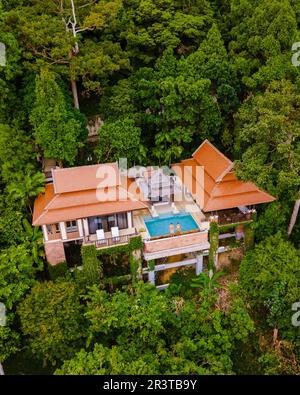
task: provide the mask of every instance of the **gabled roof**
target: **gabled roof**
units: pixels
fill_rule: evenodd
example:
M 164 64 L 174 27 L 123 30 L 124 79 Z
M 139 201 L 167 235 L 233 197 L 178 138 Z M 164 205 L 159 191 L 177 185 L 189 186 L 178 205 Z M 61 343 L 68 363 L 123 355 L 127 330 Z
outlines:
M 54 193 L 62 193 L 96 189 L 103 181 L 107 187 L 119 185 L 118 174 L 118 168 L 117 163 L 109 163 L 107 164 L 101 164 L 86 166 L 67 168 L 59 168 L 53 169 L 52 176 L 53 174 Z
M 222 153 L 214 146 L 207 140 L 205 140 L 192 155 L 193 159 L 197 162 L 197 164 L 204 167 L 207 174 L 215 181 L 220 181 L 225 174 L 230 171 L 233 167 L 233 162 L 231 161 Z
M 244 206 L 270 202 L 276 199 L 267 193 L 262 191 L 252 182 L 245 182 L 238 179 L 233 169 L 233 163 L 206 139 L 194 153 L 191 159 L 184 160 L 179 163 L 172 166 L 173 169 L 181 179 L 183 183 L 189 190 L 200 207 L 205 212 L 234 208 L 240 206 Z M 199 165 L 203 171 L 199 171 Z M 203 177 L 198 175 L 203 173 Z
M 94 216 L 99 216 L 128 211 L 132 211 L 147 208 L 149 206 L 137 197 L 134 193 L 128 192 L 127 188 L 128 180 L 123 177 L 119 177 L 119 173 L 117 164 L 109 164 L 103 165 L 86 166 L 62 169 L 55 169 L 53 172 L 53 183 L 46 185 L 45 192 L 37 197 L 34 204 L 33 221 L 33 225 L 40 225 L 49 224 Z M 100 183 L 104 180 L 103 184 Z

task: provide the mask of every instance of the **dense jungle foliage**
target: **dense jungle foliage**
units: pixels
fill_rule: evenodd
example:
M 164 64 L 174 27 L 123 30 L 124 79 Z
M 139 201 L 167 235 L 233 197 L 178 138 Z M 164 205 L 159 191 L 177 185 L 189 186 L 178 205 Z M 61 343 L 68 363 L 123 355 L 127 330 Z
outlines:
M 300 66 L 292 64 L 293 44 L 300 41 L 300 1 L 291 0 L 0 0 L 0 42 L 6 46 L 6 65 L 0 65 L 0 299 L 7 309 L 7 325 L 0 328 L 0 361 L 8 373 L 20 373 L 14 360 L 23 359 L 37 371 L 59 374 L 300 374 L 300 328 L 291 325 L 292 304 L 300 301 L 300 222 L 294 207 L 300 196 Z M 62 167 L 112 161 L 126 156 L 130 164 L 168 165 L 189 156 L 207 138 L 235 162 L 238 176 L 244 180 L 250 180 L 277 198 L 275 202 L 260 208 L 255 225 L 255 245 L 243 258 L 234 278 L 227 272 L 217 279 L 208 277 L 192 282 L 189 273 L 179 273 L 167 291 L 159 292 L 153 286 L 134 280 L 129 286 L 110 291 L 100 285 L 98 269 L 88 279 L 64 273 L 51 282 L 45 268 L 41 230 L 31 227 L 33 200 L 44 188 L 42 158 L 55 159 Z M 97 144 L 87 143 L 87 122 L 98 115 L 104 122 Z M 293 213 L 295 225 L 288 232 Z M 223 289 L 226 301 L 219 301 Z

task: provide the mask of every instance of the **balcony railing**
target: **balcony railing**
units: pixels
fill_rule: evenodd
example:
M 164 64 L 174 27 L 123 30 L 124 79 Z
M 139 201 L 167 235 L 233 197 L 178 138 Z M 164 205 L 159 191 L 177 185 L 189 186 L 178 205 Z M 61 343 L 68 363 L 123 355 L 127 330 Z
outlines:
M 136 233 L 130 233 L 132 234 L 121 235 L 117 237 L 106 237 L 106 238 L 102 240 L 98 240 L 91 237 L 91 235 L 86 237 L 85 236 L 84 243 L 87 244 L 93 244 L 98 248 L 109 247 L 121 244 L 125 244 L 129 243 L 131 237 L 137 236 L 136 235 Z
M 250 211 L 246 213 L 243 213 L 239 211 L 228 210 L 224 211 L 219 211 L 217 215 L 218 216 L 212 217 L 210 219 L 211 221 L 213 217 L 219 225 L 228 225 L 243 222 L 250 221 L 253 219 L 254 211 Z
M 148 240 L 144 240 L 144 249 L 145 253 L 153 253 L 168 250 L 184 248 L 188 248 L 190 246 L 197 246 L 206 245 L 208 242 L 208 231 L 198 231 L 196 232 L 187 232 L 183 234 L 172 236 Z
M 166 239 L 183 236 L 184 235 L 192 234 L 200 232 L 199 231 L 199 229 L 194 229 L 196 230 L 184 231 L 178 232 L 171 234 L 163 235 L 159 236 L 155 236 L 148 238 L 143 239 L 148 242 L 149 241 L 159 240 Z

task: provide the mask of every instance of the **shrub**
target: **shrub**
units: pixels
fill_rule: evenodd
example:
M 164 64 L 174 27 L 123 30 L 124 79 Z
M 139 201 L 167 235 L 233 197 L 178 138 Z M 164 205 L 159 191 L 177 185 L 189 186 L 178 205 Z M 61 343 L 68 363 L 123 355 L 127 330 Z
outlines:
M 44 364 L 48 362 L 54 364 L 58 361 L 62 361 L 70 357 L 83 346 L 83 340 L 86 334 L 83 318 L 83 308 L 80 303 L 79 292 L 75 283 L 71 281 L 59 280 L 55 282 L 50 281 L 37 284 L 20 304 L 17 310 L 20 318 L 22 332 L 27 337 L 30 350 L 33 355 L 38 359 L 43 360 Z
M 210 241 L 209 260 L 209 269 L 214 269 L 215 265 L 215 256 L 218 250 L 219 244 L 219 231 L 218 224 L 215 222 L 211 222 L 210 224 L 209 237 Z
M 196 278 L 195 269 L 194 267 L 183 267 L 176 270 L 176 271 L 171 277 L 169 282 L 170 284 L 170 292 L 177 291 L 174 293 L 178 293 L 178 292 L 182 295 L 187 297 L 192 296 L 192 294 L 198 292 L 195 290 L 196 289 L 191 287 L 192 281 L 192 279 Z
M 66 275 L 69 271 L 69 269 L 66 262 L 61 262 L 56 265 L 52 265 L 48 264 L 48 271 L 50 279 L 54 281 L 55 280 L 61 277 L 65 277 Z

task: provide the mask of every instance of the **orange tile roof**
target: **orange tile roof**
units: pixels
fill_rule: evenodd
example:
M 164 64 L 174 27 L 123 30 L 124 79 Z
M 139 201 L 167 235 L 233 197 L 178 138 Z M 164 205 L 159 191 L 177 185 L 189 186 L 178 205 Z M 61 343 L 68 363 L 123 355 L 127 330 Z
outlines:
M 110 163 L 108 164 L 101 164 L 69 168 L 57 168 L 53 170 L 53 180 L 55 193 L 60 193 L 71 192 L 95 189 L 100 185 L 102 181 L 109 187 L 119 185 L 118 177 L 119 175 L 117 163 Z
M 86 166 L 64 169 L 55 169 L 54 172 L 53 184 L 47 184 L 45 188 L 45 192 L 37 197 L 34 204 L 33 221 L 33 225 L 37 226 L 39 225 L 56 223 L 62 221 L 74 220 L 87 217 L 100 215 L 106 215 L 120 212 L 131 211 L 148 208 L 148 205 L 141 200 L 133 193 L 127 191 L 125 187 L 131 182 L 121 177 L 122 183 L 120 183 L 117 164 L 108 164 L 106 169 L 105 165 Z M 96 177 L 98 169 L 104 174 L 110 167 L 116 170 L 117 177 L 106 178 L 104 182 L 108 185 L 104 188 L 96 188 L 102 180 Z M 80 182 L 82 182 L 82 189 L 79 189 Z
M 204 212 L 215 211 L 249 205 L 271 202 L 276 199 L 267 193 L 262 191 L 252 182 L 245 182 L 237 179 L 233 169 L 233 163 L 227 158 L 206 139 L 195 152 L 191 159 L 184 160 L 177 164 L 171 166 L 189 190 L 200 207 Z M 197 173 L 197 169 L 200 165 L 203 170 L 203 181 Z
M 204 167 L 207 174 L 215 181 L 221 180 L 223 176 L 233 168 L 233 162 L 231 161 L 207 140 L 205 140 L 192 155 L 197 164 Z

